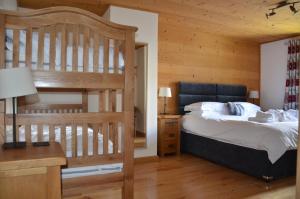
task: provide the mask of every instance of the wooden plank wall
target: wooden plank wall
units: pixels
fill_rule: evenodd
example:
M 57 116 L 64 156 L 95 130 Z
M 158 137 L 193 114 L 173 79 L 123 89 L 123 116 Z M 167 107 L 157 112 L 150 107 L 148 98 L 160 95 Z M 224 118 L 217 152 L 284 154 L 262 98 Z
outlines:
M 259 90 L 260 84 L 260 47 L 258 43 L 241 40 L 205 32 L 205 27 L 200 27 L 192 23 L 188 24 L 186 19 L 172 15 L 159 14 L 159 23 L 158 62 L 158 87 L 165 86 L 171 86 L 173 98 L 168 98 L 168 112 L 177 113 L 177 91 L 176 82 L 181 81 L 212 83 L 241 84 L 245 85 L 250 89 Z M 163 99 L 158 99 L 158 113 L 162 112 L 163 108 Z
M 260 48 L 258 42 L 242 40 L 238 37 L 232 38 L 217 34 L 209 28 L 210 32 L 206 32 L 211 25 L 202 21 L 196 20 L 193 18 L 179 16 L 180 11 L 174 12 L 178 14 L 174 14 L 166 13 L 176 7 L 166 8 L 166 12 L 158 6 L 152 6 L 151 2 L 143 4 L 143 3 L 138 4 L 133 1 L 105 0 L 101 5 L 94 2 L 89 4 L 84 4 L 74 0 L 66 1 L 60 1 L 48 0 L 43 2 L 35 0 L 22 0 L 18 2 L 23 6 L 30 8 L 39 8 L 56 5 L 64 5 L 77 7 L 89 10 L 97 14 L 102 13 L 107 8 L 109 4 L 125 6 L 131 8 L 148 10 L 159 13 L 158 70 L 158 87 L 163 86 L 171 86 L 173 97 L 168 99 L 168 112 L 172 113 L 176 113 L 177 102 L 176 95 L 176 82 L 181 81 L 203 82 L 237 84 L 245 84 L 250 89 L 259 90 L 260 84 Z M 163 107 L 163 99 L 158 99 L 158 112 L 161 112 Z

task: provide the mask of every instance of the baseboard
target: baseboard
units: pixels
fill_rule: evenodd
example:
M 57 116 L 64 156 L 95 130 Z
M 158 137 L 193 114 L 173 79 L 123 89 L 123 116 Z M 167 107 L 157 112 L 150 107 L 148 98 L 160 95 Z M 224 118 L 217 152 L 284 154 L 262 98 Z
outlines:
M 151 162 L 155 162 L 159 161 L 159 156 L 146 156 L 148 157 L 143 157 L 135 158 L 134 161 L 135 164 L 147 163 Z

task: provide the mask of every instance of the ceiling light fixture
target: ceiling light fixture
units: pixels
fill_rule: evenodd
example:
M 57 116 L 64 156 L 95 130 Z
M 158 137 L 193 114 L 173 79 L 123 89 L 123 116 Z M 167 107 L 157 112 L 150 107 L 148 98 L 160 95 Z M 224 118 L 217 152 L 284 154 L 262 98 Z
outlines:
M 276 14 L 275 10 L 276 10 L 283 7 L 289 6 L 290 9 L 293 14 L 296 14 L 299 10 L 296 9 L 295 4 L 296 4 L 300 3 L 300 1 L 297 1 L 289 2 L 289 0 L 283 0 L 285 1 L 278 2 L 274 8 L 270 8 L 268 13 L 265 14 L 267 19 L 269 19 L 269 17 L 274 15 Z
M 292 5 L 290 5 L 290 9 L 295 15 L 299 10 L 296 9 L 294 4 Z
M 266 13 L 266 17 L 267 19 L 271 16 L 275 15 L 276 13 L 273 9 L 270 13 Z

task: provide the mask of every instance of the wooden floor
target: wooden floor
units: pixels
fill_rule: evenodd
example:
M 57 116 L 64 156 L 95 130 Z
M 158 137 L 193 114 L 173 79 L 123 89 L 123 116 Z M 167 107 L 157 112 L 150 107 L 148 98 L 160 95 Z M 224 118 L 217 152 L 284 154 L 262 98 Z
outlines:
M 225 199 L 246 198 L 287 199 L 294 198 L 295 188 L 295 178 L 293 177 L 273 182 L 269 184 L 257 179 L 232 170 L 189 155 L 181 155 L 179 158 L 174 156 L 162 158 L 157 162 L 138 164 L 135 167 L 135 199 L 202 199 L 200 198 L 209 199 Z M 85 196 L 77 197 L 75 198 L 101 198 L 110 199 L 121 198 L 121 191 L 118 187 L 116 189 L 86 194 Z

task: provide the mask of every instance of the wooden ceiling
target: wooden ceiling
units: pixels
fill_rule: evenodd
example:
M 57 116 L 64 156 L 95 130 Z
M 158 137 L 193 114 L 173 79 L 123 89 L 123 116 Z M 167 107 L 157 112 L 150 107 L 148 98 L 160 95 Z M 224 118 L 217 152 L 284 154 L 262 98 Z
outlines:
M 109 5 L 113 5 L 144 10 L 174 16 L 174 19 L 183 21 L 192 26 L 198 27 L 204 31 L 227 36 L 249 40 L 261 43 L 299 35 L 300 35 L 300 12 L 294 15 L 290 11 L 288 6 L 277 11 L 277 14 L 266 20 L 265 12 L 280 0 L 192 0 L 41 0 L 18 0 L 18 6 L 30 8 L 41 8 L 45 7 L 63 5 L 79 7 L 101 15 L 106 10 Z M 299 3 L 296 7 L 300 9 Z

